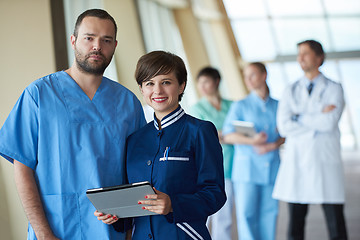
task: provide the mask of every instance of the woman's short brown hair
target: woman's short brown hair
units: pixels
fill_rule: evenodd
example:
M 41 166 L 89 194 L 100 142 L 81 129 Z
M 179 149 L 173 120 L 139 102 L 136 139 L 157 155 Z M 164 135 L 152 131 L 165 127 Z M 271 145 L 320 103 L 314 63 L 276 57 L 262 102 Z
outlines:
M 135 74 L 135 78 L 139 86 L 142 86 L 142 83 L 151 79 L 159 75 L 165 75 L 174 72 L 176 78 L 177 78 L 179 85 L 185 84 L 184 90 L 187 82 L 187 73 L 185 65 L 182 59 L 178 56 L 174 54 L 168 52 L 162 51 L 153 51 L 142 56 L 138 61 L 136 68 Z M 181 93 L 178 100 L 181 101 L 183 93 Z

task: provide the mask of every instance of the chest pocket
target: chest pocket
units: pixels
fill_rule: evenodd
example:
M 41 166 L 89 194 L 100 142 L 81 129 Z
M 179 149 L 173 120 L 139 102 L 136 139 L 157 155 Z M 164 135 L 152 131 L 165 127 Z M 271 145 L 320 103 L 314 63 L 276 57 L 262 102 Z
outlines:
M 185 151 L 181 152 L 175 152 L 169 151 L 169 153 L 168 154 L 164 153 L 164 157 L 163 155 L 159 160 L 160 161 L 174 161 L 185 162 L 189 162 L 190 160 L 190 152 Z
M 166 168 L 167 176 L 168 177 L 179 177 L 184 176 L 184 172 L 189 172 L 193 171 L 194 167 L 194 161 L 192 152 L 183 151 L 181 152 L 170 151 L 166 157 L 166 154 L 165 154 L 159 158 L 159 165 Z
M 189 184 L 193 186 L 196 182 L 194 179 L 196 175 L 196 170 L 194 162 L 193 155 L 191 152 L 184 151 L 180 152 L 170 151 L 167 156 L 161 156 L 159 159 L 159 165 L 161 170 L 163 174 L 161 174 L 163 178 L 161 181 L 167 183 L 165 188 L 167 189 L 167 193 L 171 194 L 172 193 L 178 193 L 182 189 L 186 188 Z M 160 177 L 160 174 L 157 175 Z

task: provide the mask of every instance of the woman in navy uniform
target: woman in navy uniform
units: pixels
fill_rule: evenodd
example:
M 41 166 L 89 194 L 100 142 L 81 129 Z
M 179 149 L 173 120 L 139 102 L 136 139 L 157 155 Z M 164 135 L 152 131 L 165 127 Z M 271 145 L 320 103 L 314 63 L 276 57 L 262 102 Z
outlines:
M 126 166 L 129 183 L 144 181 L 149 181 L 154 187 L 156 194 L 146 196 L 139 204 L 144 204 L 143 210 L 160 214 L 134 218 L 134 227 L 132 239 L 154 239 L 158 240 L 165 239 L 211 239 L 210 235 L 206 226 L 206 221 L 208 217 L 219 210 L 225 203 L 223 159 L 216 128 L 211 122 L 200 120 L 186 114 L 179 104 L 187 82 L 187 71 L 181 58 L 171 53 L 160 51 L 153 51 L 139 58 L 135 74 L 136 80 L 146 103 L 154 109 L 154 120 L 130 136 L 127 141 L 127 157 Z M 118 219 L 100 215 L 99 219 L 107 223 L 113 223 Z

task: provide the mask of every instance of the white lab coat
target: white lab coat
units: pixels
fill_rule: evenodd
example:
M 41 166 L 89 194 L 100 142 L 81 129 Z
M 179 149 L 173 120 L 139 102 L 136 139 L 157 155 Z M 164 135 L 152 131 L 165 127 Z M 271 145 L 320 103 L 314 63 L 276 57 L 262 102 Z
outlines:
M 281 136 L 286 137 L 285 147 L 274 189 L 273 197 L 283 201 L 295 203 L 342 203 L 345 201 L 344 186 L 344 178 L 340 147 L 340 134 L 338 123 L 344 108 L 344 103 L 343 90 L 341 85 L 328 79 L 321 73 L 315 80 L 315 84 L 311 95 L 309 96 L 306 86 L 308 81 L 305 77 L 297 81 L 287 88 L 279 104 L 277 116 L 277 125 Z M 322 113 L 322 109 L 326 106 L 332 104 L 337 106 L 333 111 L 326 113 Z M 290 117 L 294 114 L 300 114 L 299 121 L 292 121 Z

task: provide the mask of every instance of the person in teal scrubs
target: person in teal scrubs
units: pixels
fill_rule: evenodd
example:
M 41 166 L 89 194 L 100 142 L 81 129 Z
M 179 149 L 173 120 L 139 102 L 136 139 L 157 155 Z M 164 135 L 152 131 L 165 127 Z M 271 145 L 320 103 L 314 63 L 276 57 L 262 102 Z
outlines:
M 15 180 L 21 201 L 29 222 L 27 239 L 64 239 L 68 240 L 109 239 L 124 239 L 125 235 L 100 222 L 93 215 L 95 209 L 85 194 L 87 189 L 123 184 L 125 180 L 125 141 L 130 134 L 146 124 L 141 104 L 133 93 L 118 83 L 103 76 L 103 72 L 111 61 L 116 45 L 116 22 L 105 10 L 93 9 L 81 14 L 76 23 L 74 33 L 71 37 L 71 43 L 75 53 L 75 61 L 69 69 L 51 74 L 35 81 L 24 90 L 0 131 L 0 155 L 14 164 Z
M 239 239 L 254 240 L 275 240 L 276 224 L 278 212 L 278 201 L 272 198 L 272 193 L 277 172 L 280 164 L 279 151 L 279 146 L 284 143 L 284 139 L 280 137 L 276 124 L 276 115 L 278 102 L 269 96 L 269 89 L 266 83 L 267 73 L 264 64 L 257 62 L 248 65 L 245 69 L 244 74 L 246 86 L 251 92 L 246 98 L 237 102 L 233 103 L 226 118 L 223 129 L 224 140 L 234 144 L 235 150 L 232 177 L 234 188 Z M 254 124 L 257 133 L 253 136 L 247 136 L 236 131 L 232 123 L 237 120 L 251 122 Z
M 231 230 L 233 206 L 233 192 L 232 188 L 231 175 L 234 150 L 233 145 L 225 144 L 222 138 L 222 132 L 221 132 L 225 118 L 230 108 L 232 101 L 222 98 L 219 91 L 219 86 L 221 78 L 219 71 L 212 67 L 205 67 L 198 72 L 197 79 L 197 86 L 202 97 L 191 109 L 191 115 L 203 120 L 211 121 L 217 129 L 220 141 L 223 151 L 225 184 L 225 190 L 227 197 L 227 201 L 223 207 L 216 213 L 209 218 L 211 222 L 211 235 L 214 240 L 231 240 Z

